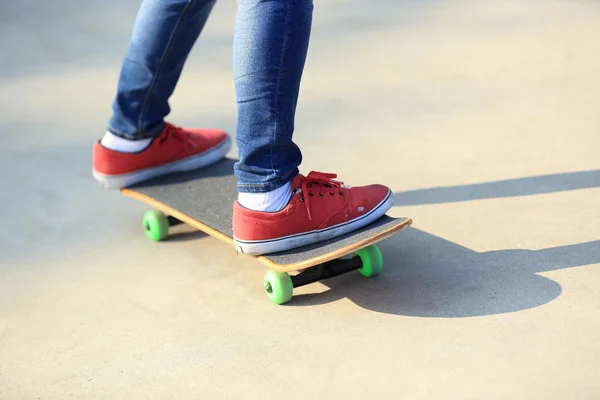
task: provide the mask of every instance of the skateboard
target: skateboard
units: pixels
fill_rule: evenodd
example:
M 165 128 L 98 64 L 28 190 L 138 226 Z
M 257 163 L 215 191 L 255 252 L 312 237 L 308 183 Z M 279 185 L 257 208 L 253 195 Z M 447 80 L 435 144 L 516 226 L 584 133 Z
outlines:
M 237 198 L 236 179 L 233 172 L 234 159 L 226 158 L 210 166 L 192 171 L 173 173 L 122 189 L 121 194 L 147 204 L 154 208 L 143 215 L 143 226 L 146 234 L 151 240 L 162 241 L 168 237 L 170 227 L 185 223 L 234 247 L 232 227 L 232 205 Z M 411 218 L 395 218 L 385 215 L 374 222 L 362 228 L 342 236 L 321 242 L 282 252 L 256 256 L 250 256 L 270 268 L 264 278 L 264 290 L 270 301 L 276 304 L 283 304 L 290 301 L 296 288 L 357 270 L 364 278 L 380 275 L 383 265 L 382 255 L 376 243 L 390 237 L 413 223 Z

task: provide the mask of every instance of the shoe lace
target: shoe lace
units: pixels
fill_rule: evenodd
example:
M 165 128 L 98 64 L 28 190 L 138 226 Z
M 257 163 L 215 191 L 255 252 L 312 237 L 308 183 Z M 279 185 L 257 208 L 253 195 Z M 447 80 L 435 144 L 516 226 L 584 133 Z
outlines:
M 333 197 L 335 194 L 344 195 L 340 190 L 343 186 L 343 182 L 334 180 L 337 176 L 336 174 L 327 173 L 312 171 L 302 180 L 301 187 L 303 195 L 302 198 L 306 207 L 309 219 L 310 221 L 312 218 L 310 208 L 310 198 L 317 194 L 322 197 L 328 192 Z
M 186 133 L 182 128 L 170 124 L 166 126 L 166 131 L 159 141 L 159 144 L 163 144 L 167 139 L 171 138 L 176 140 L 183 144 L 184 147 L 191 146 L 196 147 L 196 145 Z

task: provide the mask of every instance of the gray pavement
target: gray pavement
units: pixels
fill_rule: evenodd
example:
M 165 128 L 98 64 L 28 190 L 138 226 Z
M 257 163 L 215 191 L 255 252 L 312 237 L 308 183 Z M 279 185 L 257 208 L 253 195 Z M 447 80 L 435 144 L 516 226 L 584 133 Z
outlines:
M 368 399 L 600 399 L 600 291 L 600 50 L 600 7 L 594 1 L 439 1 L 343 0 L 316 2 L 313 37 L 297 117 L 297 141 L 304 151 L 303 170 L 331 171 L 352 185 L 381 181 L 393 187 L 396 203 L 390 215 L 413 217 L 414 226 L 381 244 L 385 262 L 383 275 L 370 281 L 353 274 L 300 289 L 293 302 L 280 308 L 269 303 L 261 290 L 265 268 L 215 240 L 181 227 L 171 241 L 157 244 L 147 240 L 139 225 L 146 206 L 99 187 L 91 178 L 91 144 L 105 129 L 118 74 L 138 3 L 112 0 L 60 1 L 23 0 L 0 3 L 0 168 L 2 223 L 0 231 L 0 399 Z M 183 125 L 212 125 L 235 131 L 235 100 L 231 72 L 231 45 L 236 3 L 220 1 L 187 65 L 172 102 L 170 120 Z

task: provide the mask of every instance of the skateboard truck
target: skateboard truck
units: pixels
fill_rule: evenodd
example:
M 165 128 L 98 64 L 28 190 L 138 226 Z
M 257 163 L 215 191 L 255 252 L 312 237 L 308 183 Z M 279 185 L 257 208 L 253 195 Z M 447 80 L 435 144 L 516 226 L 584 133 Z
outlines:
M 331 278 L 356 270 L 358 270 L 362 276 L 368 278 L 381 274 L 383 263 L 381 252 L 376 244 L 371 245 L 361 248 L 354 252 L 354 256 L 348 259 L 340 258 L 334 259 L 302 269 L 298 274 L 291 276 L 286 272 L 272 269 L 267 272 L 264 278 L 264 285 L 265 293 L 271 301 L 276 304 L 283 304 L 291 300 L 294 289 L 303 286 L 323 280 Z
M 310 284 L 323 280 L 328 279 L 359 269 L 363 267 L 362 259 L 358 256 L 354 256 L 352 259 L 335 259 L 305 270 L 294 276 L 291 276 L 293 287 L 296 288 Z
M 172 227 L 177 225 L 184 224 L 184 222 L 168 214 L 167 219 L 169 227 Z

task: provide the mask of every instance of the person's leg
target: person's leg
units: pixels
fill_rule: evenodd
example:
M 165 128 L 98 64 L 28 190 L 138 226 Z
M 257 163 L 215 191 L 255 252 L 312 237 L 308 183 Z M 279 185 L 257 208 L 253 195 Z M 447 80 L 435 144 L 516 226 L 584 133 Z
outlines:
M 333 179 L 337 175 L 312 172 L 305 176 L 299 174 L 298 168 L 302 159 L 300 150 L 292 140 L 295 113 L 300 83 L 308 48 L 313 8 L 313 0 L 238 0 L 238 12 L 234 43 L 234 70 L 238 109 L 237 141 L 239 149 L 239 161 L 235 166 L 239 196 L 233 207 L 233 226 L 234 242 L 239 252 L 250 254 L 263 254 L 287 250 L 342 235 L 372 222 L 384 214 L 392 205 L 391 190 L 381 185 L 346 188 Z M 336 149 L 331 152 L 338 157 Z
M 172 94 L 180 77 L 184 65 L 211 12 L 216 0 L 144 0 L 138 12 L 129 46 L 121 69 L 116 97 L 113 103 L 113 115 L 109 122 L 108 130 L 118 136 L 127 139 L 142 139 L 154 137 L 164 129 L 164 119 L 170 112 L 168 101 Z
M 166 173 L 202 167 L 221 159 L 230 148 L 230 139 L 224 132 L 217 130 L 181 129 L 168 123 L 163 119 L 170 113 L 169 100 L 179 79 L 184 65 L 212 10 L 216 0 L 144 0 L 141 5 L 135 23 L 131 40 L 120 73 L 116 97 L 113 103 L 113 114 L 109 122 L 107 131 L 102 140 L 94 144 L 94 177 L 105 187 L 118 187 L 127 186 Z
M 313 0 L 239 0 L 234 41 L 234 74 L 237 99 L 238 118 L 236 139 L 239 151 L 239 161 L 235 166 L 239 193 L 261 193 L 270 192 L 287 184 L 297 175 L 302 156 L 299 148 L 292 140 L 295 113 L 300 83 L 307 54 L 312 20 Z

